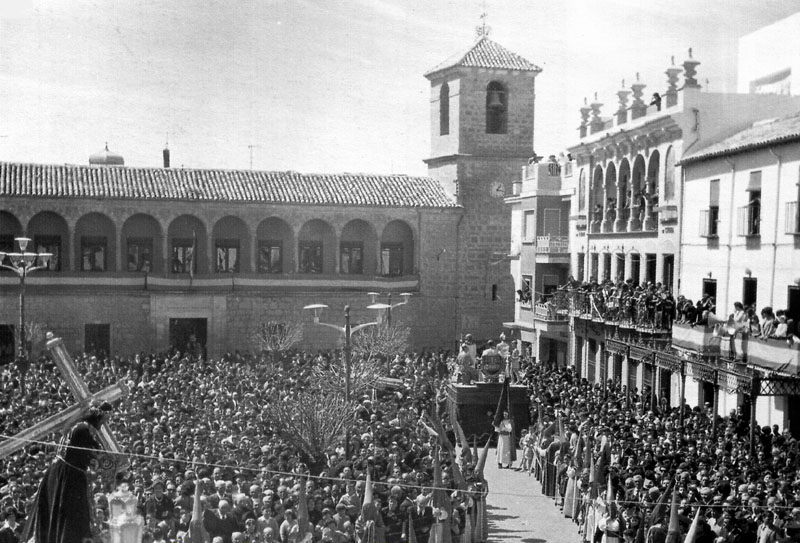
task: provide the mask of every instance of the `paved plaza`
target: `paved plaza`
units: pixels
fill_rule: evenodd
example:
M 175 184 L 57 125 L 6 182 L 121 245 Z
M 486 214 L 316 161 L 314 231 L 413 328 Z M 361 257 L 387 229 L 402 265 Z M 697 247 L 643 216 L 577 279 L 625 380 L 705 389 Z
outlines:
M 503 542 L 536 543 L 581 543 L 577 525 L 563 517 L 551 498 L 544 496 L 541 491 L 541 485 L 534 477 L 522 472 L 506 469 L 498 470 L 493 449 L 487 459 L 485 474 L 490 490 L 487 504 L 489 524 L 489 543 Z M 522 458 L 519 451 L 517 457 Z

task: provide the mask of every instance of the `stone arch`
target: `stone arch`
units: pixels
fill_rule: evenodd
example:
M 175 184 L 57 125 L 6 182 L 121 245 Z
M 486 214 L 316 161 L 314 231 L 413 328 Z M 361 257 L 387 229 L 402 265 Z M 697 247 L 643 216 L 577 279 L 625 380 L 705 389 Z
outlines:
M 666 151 L 664 165 L 664 201 L 672 201 L 675 197 L 675 156 L 674 149 L 671 145 Z
M 487 85 L 486 92 L 486 134 L 507 134 L 508 106 L 508 92 L 506 87 L 502 82 L 496 81 L 492 81 Z
M 202 220 L 193 215 L 186 215 L 175 217 L 168 227 L 168 272 L 173 273 L 190 273 L 190 265 L 194 273 L 208 273 L 209 268 L 208 261 L 208 239 L 206 227 Z
M 35 248 L 52 254 L 48 269 L 52 271 L 65 271 L 71 269 L 70 262 L 72 242 L 68 224 L 64 217 L 52 211 L 40 211 L 28 221 L 27 234 L 32 240 Z
M 320 219 L 312 219 L 302 226 L 298 234 L 298 273 L 331 274 L 335 273 L 336 265 L 335 231 L 329 223 Z
M 594 169 L 593 175 L 590 188 L 590 199 L 591 211 L 595 214 L 591 217 L 593 221 L 601 221 L 603 218 L 603 211 L 605 207 L 604 186 L 603 184 L 604 174 L 602 166 L 598 164 Z
M 129 272 L 164 273 L 163 250 L 164 239 L 161 226 L 157 219 L 148 214 L 139 213 L 131 216 L 123 222 L 121 239 L 123 259 L 123 270 Z
M 373 225 L 361 219 L 354 219 L 345 224 L 340 237 L 340 274 L 374 274 L 378 268 L 378 241 L 376 229 Z
M 646 167 L 644 158 L 641 154 L 637 154 L 634 158 L 630 180 L 631 212 L 629 229 L 633 230 L 637 230 L 641 229 L 644 216 L 645 206 L 646 208 L 644 197 L 645 197 L 646 181 L 645 177 L 646 171 Z
M 632 204 L 631 199 L 630 174 L 630 163 L 627 158 L 623 158 L 620 163 L 617 178 L 617 193 L 619 213 L 618 220 L 627 221 L 630 215 L 630 208 Z
M 86 272 L 112 272 L 117 271 L 117 245 L 116 226 L 110 217 L 98 212 L 92 212 L 80 217 L 76 224 L 74 234 L 74 253 L 76 261 L 76 270 Z
M 586 183 L 586 173 L 585 168 L 581 168 L 579 172 L 578 191 L 578 201 L 579 211 L 585 211 L 587 202 L 586 201 L 587 190 Z
M 231 273 L 248 272 L 252 271 L 251 262 L 251 238 L 249 230 L 245 222 L 238 217 L 229 215 L 217 220 L 212 229 L 212 244 L 213 258 L 212 269 L 217 273 Z
M 381 254 L 380 269 L 381 275 L 391 276 L 402 275 L 409 275 L 414 273 L 414 237 L 413 230 L 409 224 L 402 220 L 393 220 L 386 225 L 381 234 Z
M 450 115 L 450 89 L 448 83 L 444 82 L 441 86 L 439 100 L 439 111 L 440 135 L 449 135 Z
M 277 217 L 270 217 L 261 221 L 256 230 L 257 255 L 256 260 L 256 272 L 261 273 L 288 273 L 296 268 L 294 257 L 295 236 L 291 226 L 285 221 Z

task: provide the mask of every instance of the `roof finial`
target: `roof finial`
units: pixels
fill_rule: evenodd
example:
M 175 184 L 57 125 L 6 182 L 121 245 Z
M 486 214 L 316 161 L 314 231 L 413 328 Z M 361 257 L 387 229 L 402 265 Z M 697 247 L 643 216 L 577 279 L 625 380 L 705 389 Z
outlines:
M 640 73 L 638 72 L 636 72 L 635 77 L 636 77 L 636 81 L 639 82 L 640 80 Z
M 623 78 L 621 82 L 621 88 L 625 88 L 625 79 Z
M 110 150 L 108 148 L 108 144 L 106 140 L 105 145 L 105 151 L 106 151 Z
M 675 57 L 673 54 L 671 57 L 671 65 L 674 66 L 675 64 Z
M 481 21 L 481 25 L 477 26 L 476 29 L 477 35 L 479 38 L 483 37 L 487 37 L 491 30 L 491 27 L 486 24 L 486 20 L 488 17 L 486 6 L 486 0 L 483 0 L 483 11 L 480 16 Z
M 693 57 L 693 51 L 691 47 L 688 49 L 688 53 L 689 59 L 692 59 Z

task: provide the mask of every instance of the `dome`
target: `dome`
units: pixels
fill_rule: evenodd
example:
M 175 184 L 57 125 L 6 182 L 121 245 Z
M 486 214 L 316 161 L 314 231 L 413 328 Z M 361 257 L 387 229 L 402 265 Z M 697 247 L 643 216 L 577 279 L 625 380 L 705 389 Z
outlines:
M 107 143 L 104 148 L 105 149 L 91 155 L 89 159 L 89 165 L 115 166 L 124 166 L 124 158 L 119 154 L 109 151 Z

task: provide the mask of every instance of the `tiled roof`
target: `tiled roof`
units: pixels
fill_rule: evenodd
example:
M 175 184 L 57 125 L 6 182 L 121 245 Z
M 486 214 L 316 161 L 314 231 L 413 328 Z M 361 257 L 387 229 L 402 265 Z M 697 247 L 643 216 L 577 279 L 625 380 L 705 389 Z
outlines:
M 719 142 L 697 151 L 681 159 L 682 164 L 699 161 L 721 156 L 734 154 L 771 145 L 800 140 L 800 112 L 792 116 L 772 121 L 760 122 L 742 131 Z
M 295 172 L 270 172 L 243 170 L 170 169 L 67 165 L 49 165 L 0 162 L 0 197 L 47 197 L 149 200 L 228 201 L 228 202 L 403 207 L 458 207 L 434 178 L 401 175 L 335 174 L 302 174 Z
M 466 51 L 453 56 L 427 72 L 426 77 L 444 70 L 455 67 L 472 67 L 540 72 L 541 68 L 517 54 L 512 52 L 483 35 Z

